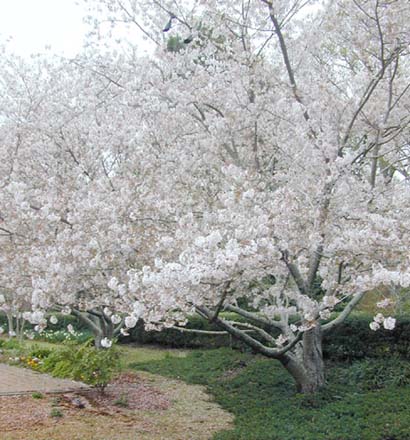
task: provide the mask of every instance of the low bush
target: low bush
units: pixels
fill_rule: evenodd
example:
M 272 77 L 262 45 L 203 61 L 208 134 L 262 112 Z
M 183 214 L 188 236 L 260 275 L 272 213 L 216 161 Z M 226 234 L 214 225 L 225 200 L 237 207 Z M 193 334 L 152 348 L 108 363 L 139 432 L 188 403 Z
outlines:
M 120 338 L 120 342 L 136 342 L 142 344 L 155 344 L 167 346 L 175 348 L 206 348 L 233 347 L 239 348 L 244 345 L 227 334 L 204 334 L 192 332 L 187 332 L 171 328 L 158 331 L 145 331 L 143 322 L 139 321 L 137 325 L 131 332 L 130 336 L 125 338 Z M 193 329 L 203 331 L 222 331 L 216 324 L 210 322 L 205 319 L 198 316 L 190 316 L 185 328 L 191 330 Z M 245 320 L 237 317 L 237 315 L 230 313 L 223 313 L 224 318 L 239 321 Z
M 15 339 L 11 339 L 7 340 L 0 340 L 0 346 L 2 349 L 9 350 L 21 350 L 22 348 L 22 347 L 19 341 Z
M 118 367 L 118 351 L 114 348 L 99 350 L 92 346 L 92 342 L 90 341 L 80 346 L 67 344 L 65 347 L 54 350 L 44 359 L 39 368 L 41 371 L 49 373 L 56 377 L 67 378 L 80 381 L 93 386 L 102 391 L 103 391 L 112 378 Z
M 363 390 L 377 390 L 389 387 L 398 387 L 410 385 L 410 363 L 396 356 L 383 358 L 376 361 L 373 359 L 367 359 L 353 362 L 349 367 L 344 366 L 332 369 L 332 373 L 333 379 L 349 387 L 357 387 Z
M 397 317 L 396 327 L 392 330 L 387 330 L 381 329 L 377 331 L 372 331 L 369 326 L 373 319 L 373 315 L 357 313 L 352 315 L 343 323 L 333 331 L 324 337 L 323 351 L 325 358 L 351 362 L 355 360 L 367 358 L 379 358 L 397 355 L 406 358 L 410 357 L 410 317 L 406 316 Z

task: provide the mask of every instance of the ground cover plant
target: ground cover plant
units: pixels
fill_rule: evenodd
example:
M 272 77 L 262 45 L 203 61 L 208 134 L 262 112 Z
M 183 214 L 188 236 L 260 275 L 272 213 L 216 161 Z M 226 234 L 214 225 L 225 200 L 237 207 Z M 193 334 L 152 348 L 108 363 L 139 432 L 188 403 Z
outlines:
M 208 390 L 222 407 L 235 415 L 235 429 L 215 434 L 214 440 L 399 440 L 408 440 L 410 431 L 410 418 L 408 412 L 410 401 L 410 378 L 408 361 L 396 359 L 378 359 L 358 361 L 352 363 L 341 363 L 329 364 L 328 382 L 325 390 L 310 396 L 295 393 L 291 379 L 275 362 L 247 353 L 242 353 L 228 349 L 194 351 L 184 358 L 174 358 L 146 363 L 137 363 L 132 366 L 137 370 L 145 370 L 172 377 L 178 377 L 188 382 L 206 385 Z

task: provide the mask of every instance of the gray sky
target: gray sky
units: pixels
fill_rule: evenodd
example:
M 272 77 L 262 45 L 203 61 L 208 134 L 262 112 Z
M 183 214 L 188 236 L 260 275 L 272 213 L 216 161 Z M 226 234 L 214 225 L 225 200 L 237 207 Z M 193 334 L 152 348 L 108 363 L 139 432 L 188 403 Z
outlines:
M 81 47 L 83 38 L 86 28 L 82 21 L 84 13 L 81 7 L 75 4 L 75 0 L 0 0 L 0 40 L 3 41 L 11 36 L 13 50 L 20 55 L 26 56 L 34 52 L 43 52 L 46 45 L 50 45 L 53 52 L 62 53 L 72 57 Z

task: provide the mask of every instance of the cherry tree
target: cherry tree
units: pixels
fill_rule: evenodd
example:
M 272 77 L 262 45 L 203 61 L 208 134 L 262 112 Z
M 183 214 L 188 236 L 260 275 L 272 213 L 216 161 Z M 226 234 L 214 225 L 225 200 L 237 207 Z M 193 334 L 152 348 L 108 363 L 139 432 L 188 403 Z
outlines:
M 95 335 L 96 345 L 117 335 L 125 325 L 131 326 L 135 318 L 128 316 L 133 298 L 126 295 L 125 280 L 127 269 L 150 261 L 148 241 L 153 243 L 156 229 L 166 230 L 166 224 L 156 221 L 162 208 L 155 204 L 153 194 L 146 189 L 147 177 L 145 172 L 147 157 L 134 151 L 134 143 L 138 137 L 134 130 L 141 122 L 141 110 L 135 98 L 129 96 L 138 78 L 125 61 L 116 55 L 86 52 L 74 59 L 68 60 L 39 55 L 28 62 L 6 53 L 2 65 L 3 90 L 8 90 L 1 105 L 3 120 L 1 135 L 5 158 L 3 189 L 0 199 L 2 246 L 0 256 L 3 262 L 0 287 L 3 307 L 9 315 L 18 313 L 42 330 L 47 325 L 46 311 L 72 313 L 85 323 Z
M 221 1 L 95 0 L 87 2 L 96 29 L 83 55 L 58 67 L 48 66 L 45 81 L 18 90 L 26 96 L 26 108 L 33 108 L 31 125 L 24 119 L 27 167 L 12 180 L 14 185 L 25 185 L 22 209 L 16 211 L 16 221 L 30 215 L 29 224 L 41 231 L 41 245 L 30 246 L 29 266 L 34 310 L 42 310 L 60 304 L 121 325 L 117 315 L 124 317 L 124 328 L 131 328 L 140 317 L 150 329 L 181 325 L 192 313 L 199 313 L 263 355 L 279 360 L 294 378 L 300 392 L 313 392 L 325 384 L 321 336 L 338 327 L 370 289 L 383 285 L 409 285 L 409 188 L 408 184 L 409 94 L 409 36 L 406 32 L 410 11 L 408 1 L 336 1 L 332 2 L 263 0 L 231 2 Z M 125 25 L 143 34 L 153 47 L 151 56 L 140 57 L 128 34 L 120 27 Z M 393 328 L 395 319 L 379 314 L 371 327 Z M 100 42 L 120 35 L 123 41 L 114 50 Z M 239 315 L 241 320 L 226 320 L 223 310 Z M 60 75 L 59 87 L 53 86 L 52 75 Z M 33 100 L 47 91 L 51 99 Z M 180 43 L 167 45 L 170 38 Z
M 112 126 L 114 112 L 118 115 L 118 105 L 114 110 L 110 104 L 115 94 L 110 88 L 111 80 L 92 70 L 90 58 L 85 69 L 81 58 L 70 60 L 38 56 L 29 61 L 20 59 L 5 49 L 1 65 L 2 79 L 1 126 L 0 130 L 2 155 L 5 159 L 1 164 L 0 225 L 1 252 L 0 289 L 3 309 L 9 317 L 9 329 L 13 331 L 12 316 L 24 316 L 34 324 L 45 327 L 45 310 L 72 311 L 90 326 L 99 341 L 105 336 L 111 336 L 122 319 L 107 308 L 107 284 L 115 272 L 115 265 L 125 264 L 135 241 L 130 232 L 125 241 L 117 237 L 118 231 L 110 222 L 110 217 L 119 215 L 110 205 L 113 197 L 119 197 L 125 209 L 127 201 L 116 192 L 112 178 L 113 170 L 127 158 L 127 147 L 122 139 L 128 130 Z M 101 262 L 93 249 L 99 246 L 98 240 L 105 243 L 99 254 L 106 258 Z M 124 196 L 127 192 L 117 173 L 117 181 Z M 93 61 L 97 64 L 101 61 L 96 57 Z
M 321 335 L 338 327 L 368 291 L 378 286 L 394 284 L 409 285 L 408 226 L 409 187 L 408 182 L 409 88 L 409 36 L 406 29 L 410 14 L 408 1 L 354 1 L 318 2 L 254 0 L 250 2 L 104 1 L 92 2 L 116 30 L 121 22 L 139 29 L 155 46 L 150 72 L 137 103 L 144 108 L 135 149 L 151 157 L 145 172 L 153 177 L 149 184 L 163 210 L 162 221 L 175 222 L 169 231 L 159 233 L 155 240 L 169 249 L 158 247 L 151 264 L 132 266 L 128 272 L 127 295 L 134 296 L 136 308 L 133 313 L 152 325 L 169 326 L 195 312 L 215 323 L 263 355 L 279 360 L 295 379 L 299 392 L 313 392 L 325 384 Z M 395 319 L 378 314 L 372 327 L 393 328 Z M 247 323 L 226 320 L 221 311 L 230 311 L 246 319 Z M 171 51 L 166 49 L 166 38 L 177 38 L 184 43 Z

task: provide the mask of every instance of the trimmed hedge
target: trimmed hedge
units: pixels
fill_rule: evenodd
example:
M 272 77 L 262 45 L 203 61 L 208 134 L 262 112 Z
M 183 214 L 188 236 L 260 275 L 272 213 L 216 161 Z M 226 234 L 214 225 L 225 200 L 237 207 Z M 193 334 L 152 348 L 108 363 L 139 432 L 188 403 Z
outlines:
M 404 357 L 410 357 L 410 316 L 398 317 L 395 329 L 391 331 L 385 330 L 372 331 L 369 327 L 374 315 L 362 314 L 352 314 L 346 321 L 324 337 L 323 350 L 325 359 L 341 361 L 351 361 L 371 357 L 382 357 L 395 354 Z M 121 342 L 136 342 L 142 344 L 153 344 L 164 345 L 176 348 L 204 348 L 233 347 L 247 349 L 244 345 L 229 335 L 206 335 L 180 331 L 173 329 L 167 329 L 160 331 L 145 331 L 141 322 L 133 331 L 130 337 L 123 338 Z M 221 330 L 215 325 L 210 323 L 204 319 L 196 316 L 190 318 L 186 328 L 211 331 Z
M 351 361 L 371 357 L 384 357 L 392 355 L 399 355 L 402 357 L 410 357 L 410 316 L 405 316 L 397 317 L 396 327 L 392 330 L 388 330 L 382 329 L 377 331 L 373 331 L 368 327 L 373 319 L 373 315 L 361 314 L 353 314 L 341 325 L 325 336 L 323 347 L 324 357 L 330 359 Z
M 167 346 L 175 348 L 207 348 L 234 347 L 238 348 L 244 346 L 238 341 L 231 337 L 233 336 L 227 334 L 217 335 L 210 335 L 191 332 L 186 332 L 174 329 L 166 329 L 159 331 L 145 331 L 143 322 L 139 321 L 137 325 L 131 332 L 130 337 L 120 337 L 120 342 L 135 342 L 141 344 L 155 344 Z M 198 316 L 191 316 L 185 328 L 206 331 L 222 331 L 219 327 Z

